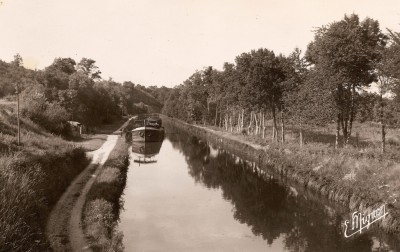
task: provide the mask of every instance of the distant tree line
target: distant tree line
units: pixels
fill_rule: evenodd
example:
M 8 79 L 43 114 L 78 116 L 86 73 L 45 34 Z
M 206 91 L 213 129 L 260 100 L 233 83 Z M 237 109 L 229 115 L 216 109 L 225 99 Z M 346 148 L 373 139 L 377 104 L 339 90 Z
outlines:
M 111 79 L 107 80 L 101 79 L 101 73 L 94 60 L 85 58 L 77 63 L 72 58 L 56 58 L 52 64 L 44 69 L 37 71 L 26 69 L 22 66 L 23 60 L 20 55 L 16 55 L 11 63 L 0 61 L 0 98 L 15 99 L 16 92 L 20 91 L 22 106 L 21 111 L 23 116 L 29 117 L 30 119 L 56 134 L 69 135 L 69 127 L 67 121 L 77 121 L 87 126 L 89 130 L 102 124 L 112 122 L 124 115 L 130 115 L 151 112 L 161 111 L 162 103 L 148 92 L 157 92 L 143 86 L 135 84 L 129 81 L 122 83 L 117 83 Z
M 272 120 L 272 131 L 271 140 L 285 142 L 285 124 L 289 121 L 298 125 L 300 136 L 300 144 L 302 144 L 302 127 L 305 123 L 316 125 L 336 124 L 336 148 L 340 144 L 347 146 L 352 133 L 353 123 L 357 118 L 361 121 L 378 121 L 382 126 L 382 150 L 384 150 L 385 124 L 395 126 L 400 124 L 399 82 L 400 74 L 400 34 L 389 30 L 387 34 L 382 32 L 377 21 L 370 18 L 361 21 L 355 13 L 338 21 L 316 29 L 314 40 L 309 44 L 304 54 L 297 48 L 289 55 L 276 54 L 271 50 L 263 48 L 236 56 L 235 63 L 225 63 L 222 71 L 208 67 L 196 72 L 180 85 L 171 90 L 163 108 L 163 114 L 191 122 L 219 126 L 228 130 L 255 134 L 266 139 L 266 120 Z M 374 82 L 378 88 L 378 94 L 372 94 L 365 91 Z M 387 94 L 391 94 L 393 98 L 385 98 Z

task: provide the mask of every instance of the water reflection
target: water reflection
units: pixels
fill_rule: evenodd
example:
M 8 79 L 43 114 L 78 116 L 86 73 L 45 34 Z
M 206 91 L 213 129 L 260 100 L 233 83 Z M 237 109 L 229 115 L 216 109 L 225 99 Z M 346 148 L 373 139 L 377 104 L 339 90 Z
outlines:
M 141 163 L 151 163 L 156 162 L 155 157 L 160 151 L 162 145 L 162 141 L 158 142 L 132 142 L 131 147 L 132 152 L 134 157 L 133 161 L 140 164 Z
M 138 144 L 132 145 L 131 160 L 140 157 L 152 158 L 158 162 L 140 166 L 132 161 L 129 169 L 127 183 L 124 193 L 124 210 L 121 214 L 119 228 L 124 234 L 123 240 L 126 251 L 297 251 L 399 251 L 398 240 L 388 237 L 381 233 L 369 231 L 352 239 L 344 238 L 341 227 L 344 220 L 334 207 L 322 204 L 317 196 L 296 186 L 258 169 L 254 163 L 246 161 L 208 142 L 166 125 L 166 138 L 164 143 Z M 350 213 L 345 213 L 346 220 Z
M 353 239 L 344 238 L 341 227 L 344 219 L 330 207 L 322 204 L 309 194 L 298 193 L 296 189 L 285 186 L 271 176 L 259 170 L 254 164 L 246 162 L 222 149 L 211 145 L 205 141 L 184 132 L 177 134 L 170 134 L 166 136 L 172 143 L 173 147 L 184 155 L 189 169 L 188 173 L 194 178 L 197 183 L 201 183 L 208 188 L 221 189 L 225 200 L 229 201 L 233 206 L 233 215 L 236 220 L 249 226 L 254 235 L 261 237 L 271 245 L 279 238 L 283 238 L 283 248 L 287 251 L 400 251 L 397 240 L 393 238 L 388 240 L 386 236 L 378 231 L 365 233 Z

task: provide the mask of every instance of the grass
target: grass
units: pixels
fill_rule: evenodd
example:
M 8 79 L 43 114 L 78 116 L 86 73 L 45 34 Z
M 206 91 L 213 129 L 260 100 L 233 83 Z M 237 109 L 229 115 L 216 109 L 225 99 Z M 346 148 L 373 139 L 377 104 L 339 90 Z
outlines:
M 122 238 L 122 233 L 117 231 L 117 225 L 119 218 L 119 214 L 123 204 L 120 199 L 126 184 L 126 178 L 129 162 L 128 145 L 121 136 L 103 167 L 101 172 L 95 181 L 88 194 L 84 208 L 83 221 L 85 234 L 89 241 L 92 250 L 97 251 L 123 251 Z
M 64 140 L 49 133 L 28 119 L 22 118 L 21 123 L 21 146 L 17 146 L 17 131 L 14 107 L 7 104 L 0 104 L 0 228 L 1 232 L 0 239 L 0 251 L 50 251 L 49 245 L 44 233 L 47 217 L 54 205 L 76 175 L 84 169 L 88 163 L 84 150 L 71 144 Z
M 86 134 L 81 134 L 83 135 L 79 138 L 74 139 L 74 143 L 82 148 L 86 151 L 93 151 L 99 149 L 106 140 L 107 139 L 107 135 L 105 134 L 98 134 L 94 135 Z
M 286 143 L 273 143 L 271 140 L 272 130 L 271 123 L 269 123 L 266 132 L 266 138 L 264 139 L 259 135 L 244 135 L 240 133 L 231 132 L 232 136 L 238 139 L 239 141 L 250 142 L 260 145 L 267 149 L 268 157 L 273 165 L 279 165 L 283 162 L 288 166 L 293 167 L 302 172 L 309 172 L 325 178 L 333 180 L 337 185 L 349 187 L 360 192 L 371 194 L 385 202 L 390 203 L 400 209 L 400 178 L 400 131 L 396 129 L 387 129 L 387 144 L 386 153 L 382 154 L 380 151 L 380 125 L 370 122 L 354 124 L 353 135 L 358 135 L 358 139 L 353 136 L 350 141 L 350 143 L 347 147 L 336 150 L 334 148 L 335 134 L 335 125 L 328 125 L 326 128 L 306 126 L 304 130 L 305 145 L 301 149 L 298 143 L 298 129 L 292 126 L 287 127 Z M 212 127 L 215 131 L 224 132 L 220 128 Z

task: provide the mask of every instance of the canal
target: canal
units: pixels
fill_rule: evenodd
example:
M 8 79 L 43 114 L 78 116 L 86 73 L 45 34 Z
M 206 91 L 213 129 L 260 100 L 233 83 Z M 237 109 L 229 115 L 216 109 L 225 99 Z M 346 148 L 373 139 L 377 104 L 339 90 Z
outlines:
M 126 186 L 123 197 L 124 206 L 120 216 L 119 230 L 123 233 L 123 243 L 126 251 L 345 251 L 400 251 L 397 239 L 391 238 L 378 230 L 369 230 L 353 238 L 343 238 L 342 224 L 350 215 L 327 203 L 315 195 L 258 169 L 254 163 L 248 162 L 214 145 L 187 133 L 168 126 L 166 130 L 166 138 L 161 144 L 141 145 L 133 144 L 131 154 L 131 159 Z M 136 154 L 145 152 L 150 155 L 145 158 L 147 163 L 143 163 L 143 156 Z

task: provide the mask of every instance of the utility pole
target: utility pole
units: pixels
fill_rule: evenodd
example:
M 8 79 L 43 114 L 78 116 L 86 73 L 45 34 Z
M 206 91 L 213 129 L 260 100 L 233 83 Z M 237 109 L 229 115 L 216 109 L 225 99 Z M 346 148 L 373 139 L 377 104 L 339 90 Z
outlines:
M 16 87 L 17 103 L 17 120 L 18 134 L 17 132 L 18 136 L 18 146 L 20 146 L 20 123 L 19 108 L 19 83 L 17 83 Z
M 20 124 L 19 105 L 19 95 L 20 93 L 19 80 L 17 80 L 16 85 L 17 104 L 17 124 L 18 130 L 17 135 L 18 133 L 17 140 L 18 145 L 19 147 L 21 143 L 20 132 Z M 15 73 L 18 77 L 21 74 L 20 69 L 20 68 L 22 65 L 22 57 L 18 54 L 17 53 L 14 57 L 14 62 L 13 60 L 12 64 L 15 68 Z

